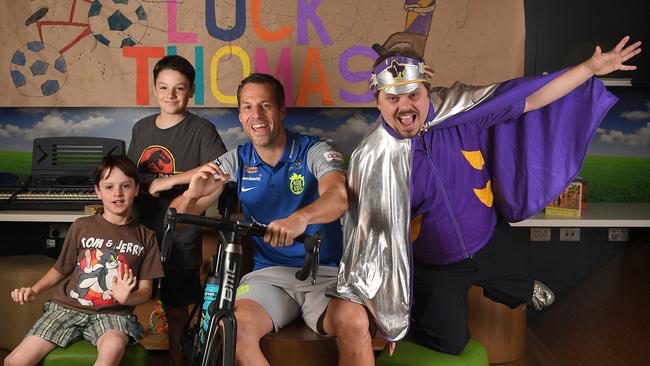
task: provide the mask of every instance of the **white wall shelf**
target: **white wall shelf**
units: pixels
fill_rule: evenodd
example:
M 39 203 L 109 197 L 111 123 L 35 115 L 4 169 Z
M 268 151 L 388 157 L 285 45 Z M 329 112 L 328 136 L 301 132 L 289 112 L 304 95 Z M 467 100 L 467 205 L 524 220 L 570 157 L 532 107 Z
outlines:
M 587 207 L 579 218 L 546 215 L 543 211 L 528 219 L 515 223 L 510 224 L 514 227 L 621 227 L 625 228 L 638 227 L 650 227 L 650 203 L 610 203 L 588 202 Z
M 81 211 L 58 211 L 36 210 L 0 210 L 0 221 L 9 222 L 35 222 L 58 223 L 70 223 L 75 221 L 76 219 L 88 215 Z

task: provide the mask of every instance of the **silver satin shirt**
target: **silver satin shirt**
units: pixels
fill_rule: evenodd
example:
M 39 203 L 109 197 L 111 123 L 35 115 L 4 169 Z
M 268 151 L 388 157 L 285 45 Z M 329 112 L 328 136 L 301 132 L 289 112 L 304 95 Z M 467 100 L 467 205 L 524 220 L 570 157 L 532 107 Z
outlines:
M 349 209 L 343 219 L 343 231 L 344 247 L 338 275 L 335 296 L 364 305 L 372 315 L 380 332 L 388 341 L 398 341 L 406 335 L 409 325 L 411 290 L 411 267 L 412 259 L 410 231 L 410 183 L 412 160 L 411 139 L 398 139 L 390 135 L 380 122 L 364 139 L 353 153 L 349 162 L 348 184 Z M 489 97 L 498 85 L 475 87 L 457 83 L 449 88 L 434 88 L 430 95 L 436 116 L 425 124 L 425 130 L 456 114 L 466 111 Z

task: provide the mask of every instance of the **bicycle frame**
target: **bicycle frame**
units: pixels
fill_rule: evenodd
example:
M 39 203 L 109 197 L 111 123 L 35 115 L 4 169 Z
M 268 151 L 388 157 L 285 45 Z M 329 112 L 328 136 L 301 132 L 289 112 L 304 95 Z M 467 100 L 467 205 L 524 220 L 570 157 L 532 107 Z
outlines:
M 264 236 L 267 227 L 239 221 L 222 220 L 187 214 L 178 214 L 174 208 L 169 208 L 165 217 L 163 243 L 161 251 L 161 261 L 166 262 L 171 252 L 176 223 L 182 223 L 210 227 L 220 231 L 224 239 L 222 245 L 218 247 L 217 262 L 213 269 L 213 274 L 218 275 L 221 281 L 217 298 L 209 306 L 210 322 L 208 328 L 207 336 L 201 358 L 201 366 L 214 365 L 216 360 L 213 359 L 219 350 L 220 342 L 215 342 L 220 324 L 224 330 L 222 364 L 230 366 L 235 364 L 236 337 L 237 326 L 234 314 L 234 308 L 236 293 L 241 277 L 242 242 L 245 237 L 252 236 Z M 302 234 L 296 240 L 304 243 L 306 255 L 302 269 L 296 273 L 296 278 L 303 281 L 312 274 L 312 283 L 315 283 L 319 262 L 319 250 L 322 238 L 318 232 L 313 236 Z M 228 233 L 229 237 L 225 238 L 224 232 Z

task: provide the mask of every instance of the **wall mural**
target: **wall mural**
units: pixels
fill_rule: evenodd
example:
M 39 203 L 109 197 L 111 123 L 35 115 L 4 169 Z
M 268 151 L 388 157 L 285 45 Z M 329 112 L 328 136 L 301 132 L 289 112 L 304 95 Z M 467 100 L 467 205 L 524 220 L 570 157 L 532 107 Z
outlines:
M 596 202 L 650 202 L 650 118 L 650 88 L 609 87 L 621 99 L 611 110 L 601 125 L 591 145 L 586 161 L 580 174 L 589 181 L 588 200 Z M 10 172 L 16 175 L 29 175 L 31 166 L 31 154 L 33 138 L 59 136 L 97 136 L 123 139 L 129 145 L 132 125 L 139 119 L 158 110 L 151 108 L 0 108 L 0 172 Z M 330 137 L 335 140 L 347 157 L 379 116 L 377 108 L 289 108 L 286 123 L 288 128 L 296 131 Z M 193 108 L 191 111 L 213 121 L 229 149 L 245 142 L 246 138 L 239 124 L 237 110 L 233 108 Z
M 97 136 L 123 139 L 128 145 L 134 122 L 158 110 L 151 89 L 150 71 L 159 56 L 176 53 L 186 57 L 197 67 L 197 91 L 190 110 L 212 121 L 230 149 L 246 140 L 237 118 L 234 97 L 237 83 L 246 74 L 253 71 L 272 73 L 286 85 L 289 109 L 286 124 L 292 130 L 332 137 L 348 156 L 379 115 L 368 87 L 369 71 L 376 53 L 371 47 L 375 42 L 386 49 L 396 44 L 408 45 L 425 54 L 434 72 L 435 85 L 448 85 L 457 80 L 473 84 L 483 84 L 519 76 L 523 73 L 524 22 L 522 0 L 498 0 L 486 2 L 463 0 L 364 0 L 349 2 L 318 0 L 228 0 L 32 0 L 0 2 L 0 45 L 5 50 L 0 57 L 0 185 L 3 172 L 21 176 L 30 175 L 32 142 L 35 138 L 58 136 Z M 589 201 L 650 202 L 650 90 L 639 88 L 609 88 L 621 98 L 598 130 L 581 173 L 589 182 Z
M 407 45 L 423 53 L 436 73 L 435 82 L 440 85 L 448 85 L 457 80 L 480 85 L 523 75 L 524 13 L 523 0 L 498 0 L 487 2 L 464 0 L 363 0 L 355 1 L 299 0 L 173 0 L 33 0 L 0 2 L 0 45 L 4 51 L 0 56 L 0 94 L 5 106 L 41 106 L 108 107 L 153 106 L 150 73 L 155 61 L 166 54 L 179 54 L 189 59 L 197 70 L 195 106 L 236 106 L 235 93 L 239 81 L 254 70 L 273 74 L 285 84 L 288 106 L 319 106 L 358 107 L 372 105 L 373 96 L 368 87 L 371 65 L 377 54 L 371 47 L 375 43 L 385 46 Z

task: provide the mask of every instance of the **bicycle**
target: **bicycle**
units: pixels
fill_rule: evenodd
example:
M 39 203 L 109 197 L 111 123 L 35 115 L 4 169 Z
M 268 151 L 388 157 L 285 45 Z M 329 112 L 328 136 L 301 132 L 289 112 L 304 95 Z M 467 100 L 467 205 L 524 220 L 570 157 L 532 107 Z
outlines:
M 212 260 L 209 277 L 213 276 L 221 279 L 218 294 L 208 307 L 209 319 L 210 319 L 206 338 L 204 343 L 199 335 L 200 320 L 195 327 L 196 331 L 192 336 L 193 340 L 192 352 L 189 357 L 191 364 L 195 365 L 199 364 L 203 366 L 218 365 L 230 366 L 235 364 L 236 336 L 236 319 L 234 315 L 234 304 L 241 273 L 242 242 L 245 237 L 254 236 L 263 236 L 268 228 L 264 226 L 241 221 L 234 221 L 229 219 L 229 213 L 225 214 L 223 220 L 188 214 L 178 214 L 174 208 L 169 208 L 165 217 L 163 243 L 161 251 L 161 261 L 166 263 L 171 252 L 175 227 L 177 223 L 196 225 L 213 228 L 219 231 L 221 242 L 217 247 L 217 251 Z M 319 262 L 319 251 L 322 240 L 321 233 L 317 232 L 312 236 L 303 234 L 294 240 L 304 244 L 306 253 L 303 266 L 295 275 L 298 280 L 306 280 L 311 274 L 312 284 L 316 281 Z M 195 307 L 190 316 L 189 322 L 194 317 L 197 307 Z

